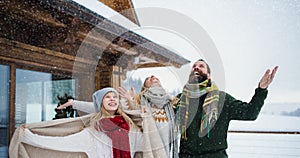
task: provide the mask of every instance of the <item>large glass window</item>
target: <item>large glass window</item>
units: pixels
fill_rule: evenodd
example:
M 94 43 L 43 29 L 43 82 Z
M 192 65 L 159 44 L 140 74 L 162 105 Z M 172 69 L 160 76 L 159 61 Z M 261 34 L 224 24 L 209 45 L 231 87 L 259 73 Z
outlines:
M 4 158 L 8 157 L 8 150 L 9 132 L 9 82 L 10 78 L 9 67 L 10 66 L 0 65 L 0 89 L 0 158 Z
M 19 69 L 17 69 L 16 74 L 16 117 L 15 115 L 16 123 L 17 128 L 20 124 L 37 122 L 51 120 L 55 117 L 56 111 L 55 113 L 55 108 L 59 102 L 58 97 L 64 97 L 65 95 L 75 97 L 75 81 L 69 77 L 65 77 L 53 75 L 53 74 L 34 71 Z

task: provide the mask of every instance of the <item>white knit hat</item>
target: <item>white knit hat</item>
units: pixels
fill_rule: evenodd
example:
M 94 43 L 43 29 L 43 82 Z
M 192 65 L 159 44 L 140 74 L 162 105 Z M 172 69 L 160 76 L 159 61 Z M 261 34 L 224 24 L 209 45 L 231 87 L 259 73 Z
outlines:
M 119 95 L 117 91 L 114 88 L 110 87 L 106 87 L 108 88 L 104 88 L 93 93 L 93 100 L 96 113 L 97 112 L 99 111 L 102 104 L 102 102 L 104 95 L 108 93 L 109 92 L 113 92 L 118 95 L 116 96 L 119 97 Z

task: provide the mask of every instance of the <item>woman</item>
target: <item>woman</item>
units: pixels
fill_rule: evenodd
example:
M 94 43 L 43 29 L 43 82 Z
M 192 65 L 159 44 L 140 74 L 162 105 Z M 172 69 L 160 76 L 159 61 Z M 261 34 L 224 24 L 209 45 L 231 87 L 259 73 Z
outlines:
M 156 143 L 155 148 L 160 150 L 164 149 L 167 157 L 178 157 L 178 153 L 173 149 L 177 147 L 177 133 L 175 127 L 175 116 L 174 112 L 172 108 L 172 100 L 171 99 L 162 86 L 159 79 L 153 75 L 146 78 L 144 82 L 140 93 L 137 95 L 133 94 L 135 93 L 133 89 L 129 92 L 125 87 L 119 87 L 118 91 L 119 91 L 121 97 L 125 98 L 127 103 L 127 108 L 126 112 L 129 112 L 131 110 L 141 110 L 148 115 L 147 119 L 143 119 L 143 137 L 145 142 L 150 142 L 148 146 L 152 146 L 152 149 L 144 149 L 154 151 L 152 140 L 153 136 L 156 135 L 158 136 L 154 138 L 160 138 L 161 143 Z M 68 102 L 58 107 L 60 109 L 72 105 L 74 109 L 89 113 L 92 109 L 92 103 L 73 100 L 69 100 Z M 162 144 L 158 146 L 157 144 Z
M 83 152 L 90 158 L 104 158 L 111 157 L 118 158 L 122 157 L 126 158 L 133 157 L 137 151 L 143 151 L 143 139 L 140 130 L 133 122 L 120 108 L 118 92 L 112 88 L 105 88 L 98 91 L 93 94 L 93 100 L 94 106 L 97 112 L 87 116 L 90 120 L 87 126 L 80 131 L 73 134 L 67 134 L 62 136 L 51 133 L 48 136 L 35 134 L 30 130 L 30 126 L 24 125 L 18 134 L 13 136 L 20 138 L 20 142 L 44 149 L 54 150 L 68 152 Z M 13 153 L 15 150 L 13 145 L 11 143 L 10 150 L 10 157 L 21 157 L 21 155 Z M 44 124 L 56 122 L 54 121 L 42 122 L 40 126 Z M 85 123 L 86 116 L 81 120 Z M 68 119 L 71 123 L 73 119 Z M 44 156 L 46 155 L 39 155 L 39 157 Z M 16 143 L 16 140 L 11 142 Z
M 127 109 L 143 109 L 152 115 L 153 121 L 154 121 L 165 149 L 168 157 L 178 157 L 178 153 L 173 149 L 176 148 L 178 143 L 177 140 L 177 132 L 175 126 L 175 115 L 172 106 L 173 101 L 162 86 L 159 79 L 153 75 L 146 78 L 144 82 L 140 93 L 136 96 L 135 98 L 133 88 L 130 93 L 125 87 L 119 87 L 119 92 L 122 97 L 126 98 L 127 102 Z

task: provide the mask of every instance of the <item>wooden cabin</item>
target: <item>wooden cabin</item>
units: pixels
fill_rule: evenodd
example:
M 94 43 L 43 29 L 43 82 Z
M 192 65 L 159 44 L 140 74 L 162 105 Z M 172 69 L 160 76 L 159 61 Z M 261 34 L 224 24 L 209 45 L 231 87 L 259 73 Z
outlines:
M 54 109 L 47 104 L 53 104 L 53 98 L 56 98 L 56 92 L 68 93 L 70 95 L 74 95 L 76 99 L 80 100 L 91 101 L 91 96 L 93 92 L 106 86 L 118 87 L 125 78 L 127 71 L 139 68 L 163 66 L 169 66 L 180 67 L 189 61 L 173 52 L 111 21 L 81 5 L 73 1 L 55 0 L 50 1 L 36 0 L 28 0 L 24 1 L 10 0 L 11 1 L 0 2 L 0 12 L 1 16 L 0 27 L 0 109 L 0 157 L 6 157 L 9 141 L 16 127 L 23 123 L 48 120 L 54 116 L 48 116 L 47 111 Z M 135 24 L 139 25 L 139 23 L 132 4 L 130 0 L 101 0 L 102 3 L 119 12 Z M 121 11 L 125 9 L 130 9 L 125 14 Z

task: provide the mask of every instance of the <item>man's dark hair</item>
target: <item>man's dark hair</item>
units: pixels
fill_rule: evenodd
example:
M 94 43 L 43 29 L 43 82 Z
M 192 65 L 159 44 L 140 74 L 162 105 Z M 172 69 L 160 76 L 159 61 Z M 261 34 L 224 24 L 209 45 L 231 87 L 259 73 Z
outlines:
M 199 59 L 198 61 L 201 61 L 205 63 L 206 64 L 208 73 L 211 74 L 211 71 L 209 66 L 207 62 L 203 59 Z

